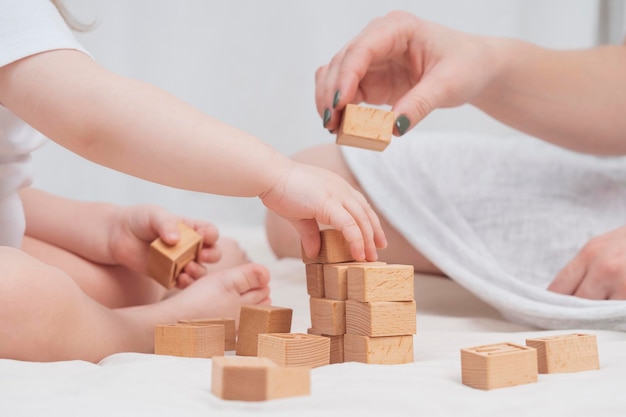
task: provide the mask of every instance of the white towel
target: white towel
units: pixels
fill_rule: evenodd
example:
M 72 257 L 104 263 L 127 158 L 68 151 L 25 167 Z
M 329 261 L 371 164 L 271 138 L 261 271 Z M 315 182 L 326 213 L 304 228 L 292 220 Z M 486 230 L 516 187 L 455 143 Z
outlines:
M 527 136 L 506 137 L 450 132 L 412 132 L 401 138 L 395 138 L 383 153 L 347 147 L 342 148 L 346 160 L 371 202 L 406 239 L 451 278 L 499 311 L 512 321 L 548 329 L 583 328 L 626 330 L 626 301 L 597 301 L 553 293 L 546 289 L 555 276 L 591 238 L 626 225 L 626 157 L 601 157 L 575 153 Z

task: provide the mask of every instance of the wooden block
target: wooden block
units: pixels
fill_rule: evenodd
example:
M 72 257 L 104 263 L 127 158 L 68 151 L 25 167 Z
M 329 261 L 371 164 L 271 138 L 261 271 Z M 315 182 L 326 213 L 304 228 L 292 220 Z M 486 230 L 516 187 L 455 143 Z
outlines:
M 280 366 L 285 366 L 290 367 L 294 366 L 314 368 L 330 364 L 330 340 L 326 337 L 309 334 L 293 333 L 269 333 L 267 334 L 259 334 L 258 341 L 258 356 L 270 358 Z
M 365 303 L 351 300 L 346 300 L 346 333 L 375 337 L 386 336 L 409 335 L 416 333 L 416 306 L 415 301 L 393 302 L 382 301 Z
M 178 322 L 180 323 L 195 325 L 203 325 L 210 324 L 223 325 L 225 330 L 225 350 L 230 351 L 236 349 L 236 332 L 235 319 L 231 318 L 204 318 L 206 319 L 182 320 Z
M 348 267 L 360 265 L 385 265 L 385 262 L 362 262 L 354 261 L 335 264 L 323 264 L 323 271 L 324 297 L 337 300 L 346 300 L 348 295 L 347 278 Z
M 249 306 L 242 306 L 240 314 L 240 319 L 236 350 L 236 355 L 247 356 L 256 356 L 258 347 L 258 335 L 266 333 L 289 333 L 291 330 L 291 325 L 293 310 L 288 308 L 264 305 L 251 305 Z
M 475 388 L 486 390 L 536 382 L 538 378 L 537 357 L 537 350 L 530 347 L 509 343 L 494 344 L 461 349 L 462 383 Z
M 262 401 L 280 398 L 310 395 L 311 388 L 310 375 L 310 368 L 304 367 L 280 367 L 268 358 L 232 356 L 225 357 L 213 357 L 212 362 L 211 391 L 215 395 L 226 400 L 253 401 Z
M 357 266 L 351 266 L 347 271 L 347 299 L 364 302 L 387 301 L 410 301 L 414 299 L 414 269 L 413 265 L 399 265 L 395 264 L 377 265 L 362 264 Z
M 340 145 L 344 145 L 368 149 L 378 151 L 382 151 L 389 145 L 392 136 L 395 119 L 394 113 L 380 109 L 359 106 L 351 104 L 347 104 L 343 112 L 342 119 L 336 138 L 336 143 Z
M 413 343 L 413 335 L 373 337 L 349 334 L 344 334 L 344 358 L 345 362 L 359 362 L 371 364 L 400 364 L 413 362 L 414 358 Z
M 338 335 L 346 333 L 345 306 L 345 301 L 327 299 L 325 298 L 320 298 L 310 297 L 310 311 L 312 328 L 317 332 L 329 335 Z
M 187 264 L 197 258 L 202 248 L 202 236 L 194 230 L 183 223 L 179 223 L 179 228 L 181 236 L 179 241 L 174 245 L 168 245 L 159 238 L 156 239 L 151 243 L 148 256 L 148 275 L 167 288 L 172 288 L 176 283 L 177 278 Z
M 330 353 L 329 364 L 344 363 L 344 334 L 336 335 L 328 335 L 320 333 L 316 330 L 312 328 L 307 329 L 307 333 L 325 337 L 329 339 L 330 343 Z
M 318 263 L 310 263 L 305 265 L 306 273 L 307 288 L 307 292 L 309 296 L 321 298 L 325 297 L 324 270 L 324 264 Z
M 559 373 L 574 372 L 599 369 L 599 361 L 596 336 L 591 334 L 567 334 L 526 340 L 526 345 L 537 349 L 538 371 L 543 374 L 550 373 Z
M 224 326 L 215 324 L 200 325 L 178 324 L 168 324 L 164 325 L 156 325 L 154 335 L 154 354 L 199 358 L 209 358 L 215 356 L 223 356 L 225 351 L 225 337 Z
M 320 263 L 324 264 L 331 263 L 349 262 L 354 260 L 352 256 L 349 244 L 345 239 L 343 235 L 339 230 L 331 229 L 326 229 L 320 231 L 321 243 L 321 247 L 318 256 L 314 258 L 307 257 L 302 248 L 302 256 L 304 264 L 315 263 Z

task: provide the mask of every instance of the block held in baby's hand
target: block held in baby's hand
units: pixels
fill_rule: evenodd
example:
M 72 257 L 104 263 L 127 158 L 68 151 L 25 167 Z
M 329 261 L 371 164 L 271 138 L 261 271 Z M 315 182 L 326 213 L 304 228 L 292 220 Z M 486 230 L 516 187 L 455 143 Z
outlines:
M 171 288 L 175 286 L 177 278 L 187 264 L 198 257 L 202 248 L 202 236 L 194 230 L 183 223 L 179 223 L 180 237 L 179 241 L 174 245 L 169 245 L 159 238 L 156 239 L 151 243 L 148 258 L 148 275 L 167 288 Z

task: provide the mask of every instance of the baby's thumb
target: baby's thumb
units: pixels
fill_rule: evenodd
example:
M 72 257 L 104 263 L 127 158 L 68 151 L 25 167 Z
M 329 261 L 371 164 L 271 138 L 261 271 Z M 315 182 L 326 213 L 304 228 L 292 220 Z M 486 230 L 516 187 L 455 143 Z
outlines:
M 317 222 L 313 219 L 307 219 L 294 221 L 292 223 L 301 238 L 303 253 L 308 258 L 315 258 L 319 253 L 321 245 L 320 231 Z

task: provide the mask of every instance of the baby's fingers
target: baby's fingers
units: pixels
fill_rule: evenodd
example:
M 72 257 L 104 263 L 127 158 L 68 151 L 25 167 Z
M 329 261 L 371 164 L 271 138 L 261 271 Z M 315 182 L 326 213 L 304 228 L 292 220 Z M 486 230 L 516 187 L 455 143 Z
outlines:
M 206 275 L 207 271 L 202 265 L 194 261 L 192 261 L 186 265 L 181 273 L 177 278 L 177 288 L 183 289 L 192 284 L 196 280 L 201 278 Z

